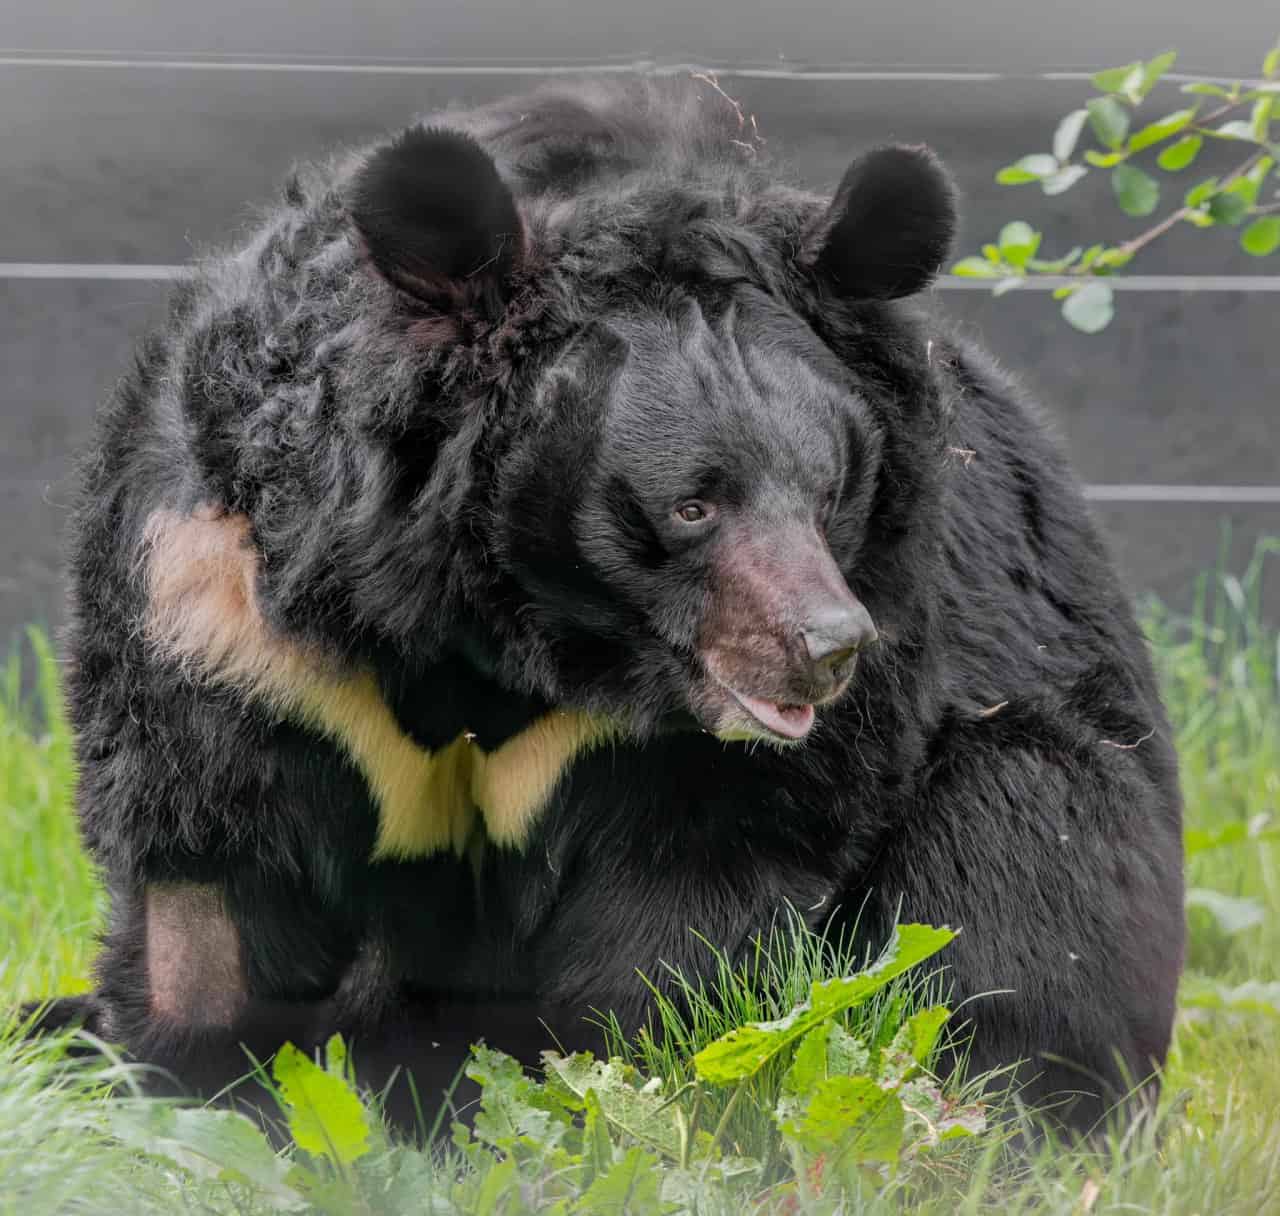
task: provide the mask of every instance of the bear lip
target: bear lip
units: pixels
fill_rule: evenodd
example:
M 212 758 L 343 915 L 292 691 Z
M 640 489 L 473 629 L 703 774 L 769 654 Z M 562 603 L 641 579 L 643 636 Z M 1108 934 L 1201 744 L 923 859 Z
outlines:
M 746 694 L 728 687 L 735 700 L 762 726 L 772 734 L 793 741 L 804 739 L 813 727 L 816 715 L 813 704 L 787 705 Z

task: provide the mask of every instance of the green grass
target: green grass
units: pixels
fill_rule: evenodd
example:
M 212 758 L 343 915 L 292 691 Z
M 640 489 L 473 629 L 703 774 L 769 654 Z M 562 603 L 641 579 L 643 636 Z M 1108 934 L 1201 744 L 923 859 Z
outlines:
M 1188 885 L 1203 892 L 1190 910 L 1191 943 L 1177 1034 L 1157 1118 L 1100 1149 L 1047 1144 L 1031 1157 L 1011 1160 L 1000 1124 L 946 1151 L 915 1154 L 896 1169 L 862 1175 L 842 1211 L 937 1213 L 1190 1213 L 1255 1215 L 1280 1211 L 1280 839 L 1280 641 L 1260 602 L 1265 567 L 1280 555 L 1280 541 L 1263 546 L 1242 576 L 1208 575 L 1189 620 L 1149 604 L 1144 613 L 1179 742 L 1189 844 Z M 268 1212 L 283 1202 L 267 1181 L 228 1180 L 199 1155 L 206 1124 L 144 1133 L 154 1107 L 130 1096 L 128 1067 L 73 1064 L 57 1042 L 27 1045 L 0 1038 L 0 1213 L 123 1212 Z M 70 738 L 60 707 L 56 661 L 42 638 L 33 634 L 26 659 L 36 690 L 24 702 L 18 657 L 3 672 L 0 727 L 0 1008 L 35 996 L 85 989 L 104 900 L 77 841 L 72 811 Z M 285 1155 L 309 1210 L 328 1212 L 516 1212 L 569 1204 L 564 1161 L 531 1140 L 504 1155 L 475 1144 L 436 1158 L 390 1142 L 374 1126 L 369 1150 L 354 1164 L 292 1150 Z M 736 1024 L 780 1016 L 814 979 L 849 972 L 853 962 L 801 935 L 756 960 L 754 967 L 775 973 L 774 997 L 764 1002 L 728 968 L 697 998 L 688 1024 L 662 1008 L 666 1043 L 614 1044 L 646 1076 L 662 1076 L 671 1090 L 692 1080 L 691 1054 Z M 765 1161 L 765 1174 L 747 1182 L 719 1181 L 712 1171 L 694 1177 L 693 1200 L 699 1212 L 797 1211 L 786 1187 L 787 1161 L 770 1114 L 781 1076 L 765 1072 L 722 1121 L 728 1093 L 709 1095 L 699 1114 L 703 1128 L 720 1127 L 723 1149 Z M 901 985 L 859 1011 L 852 1028 L 867 1037 L 890 1032 L 921 992 Z M 624 1162 L 639 1181 L 621 1198 L 597 1188 L 579 1211 L 656 1211 L 644 1181 L 645 1153 L 634 1146 Z

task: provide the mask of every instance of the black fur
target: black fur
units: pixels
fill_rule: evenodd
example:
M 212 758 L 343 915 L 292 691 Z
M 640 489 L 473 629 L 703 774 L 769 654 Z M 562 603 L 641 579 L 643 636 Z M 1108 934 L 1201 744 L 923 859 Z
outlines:
M 1165 1057 L 1182 954 L 1180 815 L 1174 756 L 1143 642 L 1074 478 L 1022 393 L 968 342 L 884 299 L 921 288 L 946 254 L 953 222 L 950 184 L 927 153 L 888 148 L 854 163 L 834 204 L 776 181 L 719 95 L 693 84 L 581 86 L 431 119 L 431 125 L 294 180 L 246 249 L 203 266 L 102 416 L 76 521 L 70 691 L 79 749 L 83 835 L 108 876 L 112 908 L 91 1027 L 207 1088 L 245 1071 L 239 1042 L 266 1054 L 283 1036 L 308 1045 L 341 1028 L 370 1072 L 409 1062 L 428 1094 L 449 1079 L 471 1037 L 533 1054 L 542 1016 L 572 1045 L 591 1006 L 640 1022 L 647 996 L 636 969 L 664 983 L 660 960 L 696 973 L 708 960 L 693 931 L 738 952 L 790 902 L 818 925 L 859 911 L 862 940 L 877 946 L 898 916 L 964 928 L 944 958 L 973 1028 L 973 1068 L 1023 1061 L 1031 1098 L 1083 1090 L 1067 1118 L 1080 1127 Z M 624 723 L 625 737 L 573 765 L 522 849 L 372 862 L 378 808 L 358 771 L 324 738 L 159 656 L 144 640 L 143 528 L 158 508 L 187 513 L 203 503 L 247 517 L 262 567 L 257 592 L 275 632 L 336 661 L 372 667 L 406 731 L 433 748 L 469 729 L 496 745 L 553 705 L 583 708 Z M 147 1008 L 142 892 L 155 881 L 216 883 L 241 934 L 250 1006 L 232 1029 L 195 1035 L 156 1019 Z M 781 705 L 818 697 L 794 641 L 822 582 L 865 607 L 881 638 L 838 672 L 848 690 L 821 707 L 807 741 L 791 747 L 720 742 L 709 734 L 744 712 L 710 673 L 715 662 Z M 492 291 L 435 290 L 479 271 Z

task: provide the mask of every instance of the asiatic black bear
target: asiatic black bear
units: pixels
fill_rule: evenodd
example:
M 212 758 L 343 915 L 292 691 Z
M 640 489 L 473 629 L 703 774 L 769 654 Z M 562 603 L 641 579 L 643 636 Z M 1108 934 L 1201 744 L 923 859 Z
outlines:
M 832 200 L 778 182 L 722 95 L 693 81 L 560 87 L 479 110 L 445 113 L 294 180 L 246 246 L 200 265 L 101 418 L 75 523 L 70 695 L 78 737 L 83 835 L 110 883 L 110 924 L 93 997 L 53 1010 L 212 1091 L 288 1038 L 305 1047 L 343 1030 L 372 1076 L 408 1063 L 429 1097 L 476 1037 L 525 1055 L 546 1043 L 541 1017 L 571 1046 L 593 1007 L 638 1025 L 660 961 L 694 974 L 710 960 L 696 933 L 737 952 L 792 904 L 818 925 L 857 914 L 860 939 L 874 947 L 898 917 L 963 928 L 943 959 L 973 1027 L 971 1069 L 1021 1062 L 1029 1098 L 1077 1094 L 1067 1119 L 1081 1127 L 1166 1055 L 1182 951 L 1180 811 L 1174 754 L 1143 641 L 1073 475 L 1023 395 L 975 346 L 899 301 L 927 287 L 949 252 L 956 209 L 949 177 L 925 149 L 883 146 L 856 158 Z

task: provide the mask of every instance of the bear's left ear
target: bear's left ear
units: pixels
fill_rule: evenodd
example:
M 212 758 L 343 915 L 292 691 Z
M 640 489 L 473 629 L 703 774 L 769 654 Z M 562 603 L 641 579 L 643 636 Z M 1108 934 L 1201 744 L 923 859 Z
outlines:
M 406 130 L 390 144 L 373 153 L 354 178 L 348 198 L 349 213 L 375 267 L 397 287 L 438 307 L 476 302 L 491 309 L 505 303 L 513 275 L 524 253 L 523 225 L 513 196 L 491 158 L 475 140 L 462 132 L 418 126 Z
M 809 263 L 839 297 L 853 299 L 892 299 L 918 292 L 935 277 L 950 253 L 957 219 L 955 190 L 950 176 L 927 147 L 888 146 L 874 150 L 855 160 L 845 174 L 829 209 L 808 238 Z

